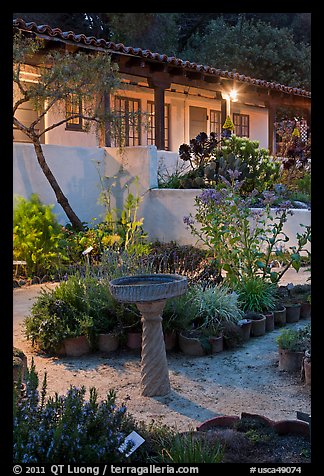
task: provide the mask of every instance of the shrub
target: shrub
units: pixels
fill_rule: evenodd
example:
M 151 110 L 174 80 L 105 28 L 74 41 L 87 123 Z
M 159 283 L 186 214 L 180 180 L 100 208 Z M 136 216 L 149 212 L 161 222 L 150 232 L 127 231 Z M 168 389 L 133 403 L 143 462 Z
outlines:
M 112 331 L 118 324 L 116 309 L 119 305 L 110 294 L 108 283 L 88 274 L 83 278 L 79 273 L 61 282 L 55 289 L 47 291 L 42 290 L 32 307 L 30 315 L 24 319 L 26 338 L 31 340 L 33 345 L 37 345 L 42 350 L 48 352 L 57 352 L 65 338 L 86 334 L 91 341 L 95 333 Z
M 87 402 L 85 398 L 86 391 L 85 387 L 78 388 L 71 385 L 65 396 L 57 395 L 46 398 L 47 384 L 45 375 L 40 395 L 38 389 L 38 377 L 33 363 L 26 379 L 27 390 L 25 399 L 19 398 L 16 388 L 14 388 L 13 451 L 13 463 L 44 464 L 42 463 L 61 464 L 90 464 L 122 462 L 128 461 L 125 454 L 130 450 L 131 444 L 122 451 L 118 449 L 128 434 L 133 430 L 135 425 L 131 417 L 127 416 L 125 405 L 116 406 L 116 394 L 114 390 L 110 390 L 104 400 L 99 402 L 97 392 L 94 387 L 90 388 L 90 397 Z
M 246 277 L 260 276 L 264 279 L 277 283 L 291 265 L 298 271 L 301 263 L 301 251 L 305 251 L 305 246 L 311 239 L 311 227 L 302 225 L 306 229 L 304 233 L 296 235 L 298 246 L 291 246 L 290 260 L 283 270 L 277 273 L 272 270 L 270 264 L 270 259 L 274 251 L 280 258 L 282 245 L 290 239 L 283 231 L 284 224 L 287 220 L 287 215 L 292 212 L 288 208 L 290 203 L 284 203 L 274 211 L 270 209 L 276 195 L 272 192 L 263 191 L 263 203 L 265 207 L 261 211 L 250 208 L 253 196 L 245 199 L 240 196 L 240 189 L 243 183 L 236 180 L 240 173 L 235 171 L 231 173 L 231 183 L 223 177 L 224 187 L 220 188 L 203 190 L 201 194 L 195 197 L 196 212 L 193 218 L 191 214 L 182 219 L 193 235 L 197 237 L 214 255 L 215 261 L 220 273 L 226 272 L 225 280 L 232 286 L 237 284 Z
M 65 251 L 63 245 L 63 238 L 62 229 L 52 211 L 53 205 L 46 205 L 42 204 L 37 194 L 31 194 L 29 201 L 23 197 L 17 196 L 15 198 L 13 218 L 13 258 L 16 260 L 24 260 L 28 264 L 26 265 L 28 276 L 40 276 L 49 274 L 58 268 L 59 265 L 67 260 Z
M 177 297 L 167 300 L 163 312 L 163 318 L 162 325 L 164 331 L 170 331 L 174 330 L 178 331 L 185 330 L 193 326 L 193 322 L 196 318 L 198 312 L 198 308 L 197 303 L 195 299 L 195 294 L 193 286 L 189 286 L 189 287 L 186 293 Z
M 186 275 L 190 284 L 203 281 L 212 282 L 216 280 L 219 274 L 215 262 L 208 251 L 202 249 L 191 245 L 180 245 L 172 241 L 168 243 L 162 243 L 158 242 L 152 243 L 151 250 L 145 260 L 151 264 L 152 272 L 163 273 L 176 273 L 182 275 Z
M 242 181 L 241 194 L 245 195 L 250 193 L 256 189 L 259 193 L 265 190 L 271 190 L 279 177 L 280 171 L 280 166 L 279 162 L 273 161 L 269 155 L 269 150 L 259 147 L 259 142 L 250 140 L 247 138 L 240 138 L 232 133 L 231 137 L 224 140 L 221 148 L 218 153 L 219 167 L 219 174 L 230 180 L 230 173 L 237 169 L 240 173 L 240 180 Z

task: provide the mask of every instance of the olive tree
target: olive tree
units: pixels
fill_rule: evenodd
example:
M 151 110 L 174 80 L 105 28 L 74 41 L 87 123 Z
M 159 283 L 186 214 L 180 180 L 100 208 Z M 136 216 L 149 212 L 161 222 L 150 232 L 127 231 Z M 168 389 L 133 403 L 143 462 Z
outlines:
M 46 160 L 40 140 L 45 133 L 64 124 L 76 118 L 82 118 L 83 128 L 86 132 L 94 127 L 98 133 L 106 123 L 113 131 L 113 127 L 118 122 L 111 112 L 104 107 L 104 98 L 120 85 L 117 65 L 112 63 L 110 54 L 104 51 L 96 52 L 87 52 L 79 50 L 73 52 L 58 48 L 50 50 L 46 48 L 45 42 L 39 38 L 28 37 L 21 32 L 16 32 L 14 36 L 13 47 L 13 79 L 14 83 L 13 112 L 13 123 L 15 127 L 28 137 L 33 144 L 38 162 L 55 194 L 57 201 L 62 207 L 75 230 L 82 230 L 82 223 L 70 205 Z M 18 119 L 17 112 L 20 106 L 27 102 L 31 103 L 36 112 L 36 118 L 32 123 L 27 124 Z M 36 81 L 29 82 L 23 81 L 26 65 L 34 65 L 36 73 Z M 73 96 L 83 107 L 66 115 L 65 105 Z M 49 111 L 55 112 L 50 119 L 48 115 Z M 43 121 L 46 114 L 48 121 Z

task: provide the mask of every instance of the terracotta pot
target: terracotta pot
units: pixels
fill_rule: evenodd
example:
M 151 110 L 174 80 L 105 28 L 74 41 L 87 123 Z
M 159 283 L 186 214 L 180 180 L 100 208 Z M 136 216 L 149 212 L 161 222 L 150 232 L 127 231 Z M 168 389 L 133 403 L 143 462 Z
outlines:
M 311 385 L 311 359 L 307 357 L 305 357 L 303 361 L 304 373 L 305 381 L 306 385 Z
M 199 339 L 194 337 L 188 337 L 184 335 L 180 332 L 178 341 L 179 343 L 180 350 L 184 353 L 188 355 L 197 356 L 202 356 L 206 355 L 206 353 L 203 348 Z
M 176 331 L 173 331 L 175 330 L 164 333 L 164 335 L 165 347 L 166 351 L 171 351 L 175 349 L 177 345 L 178 340 L 178 336 Z
M 19 378 L 20 376 L 22 382 L 24 379 L 24 375 L 25 371 L 22 359 L 18 357 L 16 357 L 13 362 L 13 381 L 16 382 L 20 379 Z
M 307 319 L 311 317 L 311 303 L 307 302 L 303 302 L 301 303 L 300 312 L 300 319 Z
M 247 322 L 239 324 L 240 332 L 241 332 L 242 340 L 245 341 L 249 340 L 251 332 L 252 321 L 250 319 L 246 319 Z
M 300 309 L 301 307 L 299 303 L 295 303 L 297 304 L 285 304 L 286 310 L 286 321 L 287 323 L 291 323 L 298 322 L 300 318 Z
M 304 352 L 293 352 L 286 349 L 283 349 L 279 348 L 279 370 L 289 371 L 287 372 L 301 371 L 304 356 Z
M 271 311 L 264 314 L 266 318 L 266 332 L 269 332 L 274 330 L 274 313 Z
M 275 326 L 281 327 L 285 325 L 286 323 L 286 310 L 285 306 L 281 306 L 281 307 L 275 310 L 274 311 L 274 322 Z
M 119 342 L 118 338 L 115 334 L 111 333 L 106 333 L 108 334 L 100 333 L 102 334 L 98 334 L 98 347 L 99 351 L 108 352 L 112 352 L 117 350 L 119 346 Z
M 223 339 L 223 335 L 219 336 L 213 336 L 209 338 L 209 343 L 211 344 L 212 350 L 212 354 L 218 353 L 223 351 L 224 346 Z
M 128 332 L 127 337 L 127 347 L 132 350 L 141 350 L 142 342 L 142 332 L 140 331 L 136 331 L 138 332 Z
M 77 336 L 79 337 L 68 338 L 64 339 L 64 343 L 65 353 L 68 356 L 78 357 L 88 353 L 90 352 L 90 345 L 88 340 L 86 336 Z
M 15 351 L 13 357 L 13 381 L 18 381 L 18 380 L 20 376 L 23 383 L 27 369 L 27 356 L 21 351 Z
M 247 418 L 255 420 L 274 430 L 279 435 L 289 435 L 287 434 L 302 435 L 310 439 L 310 427 L 308 423 L 298 420 L 285 420 L 275 421 L 261 415 L 253 414 L 242 412 L 241 417 L 235 416 L 223 416 L 215 417 L 204 422 L 197 426 L 197 431 L 210 431 L 214 428 L 235 428 L 238 422 Z
M 266 331 L 266 317 L 262 314 L 260 314 L 260 318 L 258 319 L 251 318 L 252 323 L 251 326 L 251 336 L 256 337 L 264 335 Z

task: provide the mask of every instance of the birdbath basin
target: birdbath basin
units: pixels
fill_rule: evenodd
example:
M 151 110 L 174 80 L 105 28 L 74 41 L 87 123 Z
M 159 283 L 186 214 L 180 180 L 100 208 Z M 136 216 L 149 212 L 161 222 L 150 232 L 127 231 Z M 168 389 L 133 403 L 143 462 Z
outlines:
M 135 303 L 141 314 L 142 330 L 141 365 L 141 384 L 143 396 L 159 396 L 166 395 L 170 390 L 170 386 L 165 346 L 162 325 L 162 313 L 167 299 L 178 296 L 185 293 L 187 289 L 187 278 L 176 274 L 149 274 L 143 275 L 127 276 L 110 281 L 110 290 L 115 299 L 121 302 Z

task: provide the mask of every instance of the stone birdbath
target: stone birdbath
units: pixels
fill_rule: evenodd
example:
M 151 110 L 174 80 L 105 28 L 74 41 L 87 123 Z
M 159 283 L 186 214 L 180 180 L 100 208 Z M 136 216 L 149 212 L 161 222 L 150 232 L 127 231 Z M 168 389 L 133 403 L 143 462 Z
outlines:
M 167 299 L 178 296 L 185 293 L 187 289 L 187 278 L 176 274 L 147 274 L 143 275 L 127 276 L 110 281 L 110 290 L 115 299 L 121 302 L 135 303 L 141 314 L 142 330 L 141 367 L 141 384 L 143 396 L 162 396 L 167 394 L 170 390 L 170 385 L 165 346 L 162 325 L 162 313 Z

